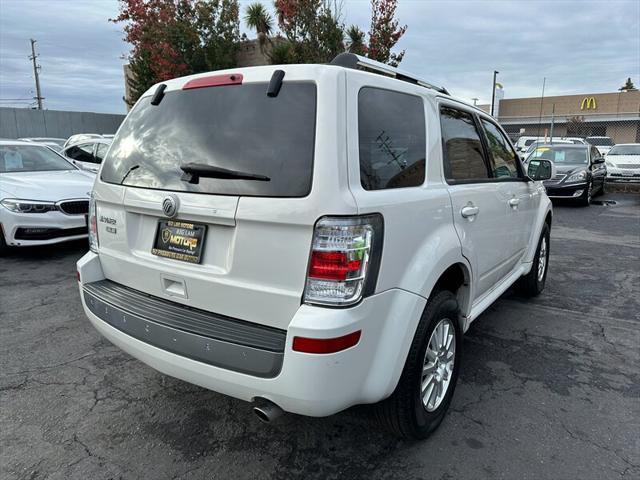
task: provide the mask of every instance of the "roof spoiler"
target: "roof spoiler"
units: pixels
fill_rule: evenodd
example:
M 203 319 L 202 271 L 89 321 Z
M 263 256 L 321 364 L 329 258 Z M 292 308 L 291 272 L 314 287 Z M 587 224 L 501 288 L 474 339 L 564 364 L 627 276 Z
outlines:
M 362 70 L 391 77 L 428 88 L 444 94 L 449 95 L 449 92 L 443 87 L 436 86 L 424 80 L 417 77 L 410 73 L 380 62 L 355 54 L 346 52 L 337 55 L 329 64 L 349 68 Z

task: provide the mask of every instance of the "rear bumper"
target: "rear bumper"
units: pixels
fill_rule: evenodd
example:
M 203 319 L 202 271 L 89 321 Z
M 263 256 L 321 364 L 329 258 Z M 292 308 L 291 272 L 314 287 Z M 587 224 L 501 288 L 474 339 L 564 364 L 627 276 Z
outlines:
M 205 359 L 194 359 L 151 344 L 124 332 L 103 319 L 87 303 L 84 293 L 86 284 L 104 279 L 98 255 L 89 251 L 77 264 L 81 279 L 80 288 L 83 306 L 88 317 L 96 329 L 110 341 L 131 355 L 163 373 L 203 387 L 247 401 L 260 397 L 268 398 L 286 411 L 309 416 L 327 416 L 359 403 L 373 403 L 387 397 L 396 386 L 417 324 L 426 303 L 423 298 L 402 290 L 389 290 L 368 298 L 356 306 L 346 309 L 332 309 L 301 305 L 286 331 L 279 372 L 270 378 L 240 371 L 233 365 L 229 369 L 207 363 Z M 328 338 L 339 337 L 361 329 L 362 333 L 359 344 L 341 352 L 319 355 L 292 351 L 293 337 Z

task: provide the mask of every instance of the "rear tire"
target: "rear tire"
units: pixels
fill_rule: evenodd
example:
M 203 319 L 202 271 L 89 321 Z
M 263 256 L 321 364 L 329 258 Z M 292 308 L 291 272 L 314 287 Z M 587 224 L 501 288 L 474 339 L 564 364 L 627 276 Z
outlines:
M 544 290 L 548 268 L 549 261 L 550 233 L 548 224 L 545 221 L 538 244 L 532 267 L 529 273 L 521 278 L 518 282 L 517 287 L 521 294 L 528 297 L 533 297 L 538 295 Z
M 423 439 L 430 435 L 442 422 L 453 396 L 459 372 L 462 347 L 462 332 L 458 321 L 459 313 L 458 305 L 455 295 L 448 291 L 438 291 L 431 296 L 420 320 L 403 369 L 399 382 L 391 396 L 375 405 L 375 415 L 379 423 L 393 434 L 406 438 Z

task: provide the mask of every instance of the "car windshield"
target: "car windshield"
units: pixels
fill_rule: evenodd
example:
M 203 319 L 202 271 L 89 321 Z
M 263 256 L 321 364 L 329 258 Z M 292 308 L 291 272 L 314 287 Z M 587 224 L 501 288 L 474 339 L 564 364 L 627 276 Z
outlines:
M 529 153 L 535 150 L 539 146 L 547 144 L 547 142 L 541 141 L 534 141 L 529 147 L 527 151 L 527 153 Z M 553 144 L 554 143 L 559 143 L 568 144 L 572 142 L 567 141 L 560 141 L 554 140 Z M 552 143 L 548 143 L 549 146 Z
M 166 93 L 158 105 L 151 105 L 151 97 L 143 98 L 128 115 L 103 162 L 101 177 L 104 182 L 144 188 L 214 194 L 276 197 L 305 197 L 311 189 L 315 137 L 316 105 L 316 85 L 311 82 L 285 82 L 276 97 L 267 96 L 267 83 L 260 83 L 171 91 Z M 189 181 L 181 167 L 190 163 L 268 177 L 268 181 L 216 178 L 200 174 L 197 182 Z
M 524 142 L 524 146 L 528 147 L 529 146 L 533 143 L 534 143 L 535 140 L 533 139 L 529 139 Z
M 607 137 L 589 137 L 586 139 L 589 144 L 596 146 L 612 146 L 615 144 L 614 143 L 611 138 Z
M 640 143 L 635 145 L 616 145 L 609 151 L 608 155 L 640 155 Z
M 0 173 L 26 172 L 39 171 L 75 170 L 74 166 L 62 157 L 45 146 L 0 145 Z
M 536 158 L 548 159 L 557 164 L 579 165 L 588 163 L 587 148 L 571 148 L 555 146 L 540 146 L 532 153 L 529 159 Z

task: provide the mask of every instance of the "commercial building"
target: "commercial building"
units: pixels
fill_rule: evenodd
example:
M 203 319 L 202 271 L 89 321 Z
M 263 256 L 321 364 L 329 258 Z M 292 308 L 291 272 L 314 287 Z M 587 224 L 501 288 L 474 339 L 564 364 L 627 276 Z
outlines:
M 553 136 L 609 136 L 617 143 L 640 142 L 640 90 L 608 93 L 590 93 L 575 95 L 509 99 L 501 99 L 495 109 L 499 121 L 513 139 L 523 135 L 543 136 L 553 134 Z M 479 106 L 488 112 L 489 105 Z

